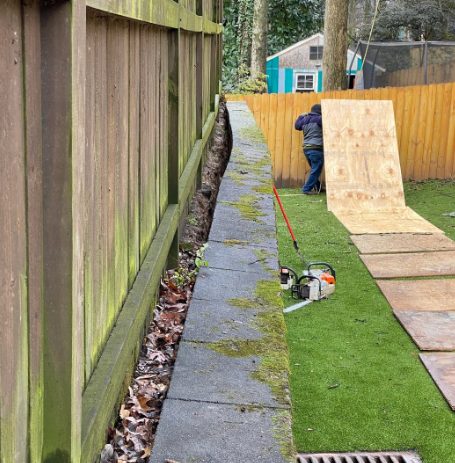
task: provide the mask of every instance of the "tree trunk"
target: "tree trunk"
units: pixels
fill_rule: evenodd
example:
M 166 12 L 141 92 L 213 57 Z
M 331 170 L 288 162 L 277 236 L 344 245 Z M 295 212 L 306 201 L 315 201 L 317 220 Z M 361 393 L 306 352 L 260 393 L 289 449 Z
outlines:
M 253 16 L 253 8 L 252 4 L 254 0 L 239 0 L 238 21 L 238 35 L 237 40 L 239 56 L 238 62 L 240 67 L 243 65 L 250 69 L 251 61 L 251 40 Z
M 323 91 L 345 90 L 347 86 L 346 68 L 348 43 L 347 36 L 347 26 L 349 6 L 349 0 L 326 0 L 324 27 L 324 39 L 323 62 L 322 68 L 323 72 Z
M 252 38 L 252 49 L 251 72 L 252 75 L 259 73 L 266 74 L 267 46 L 268 13 L 268 0 L 255 0 L 254 3 L 253 29 Z

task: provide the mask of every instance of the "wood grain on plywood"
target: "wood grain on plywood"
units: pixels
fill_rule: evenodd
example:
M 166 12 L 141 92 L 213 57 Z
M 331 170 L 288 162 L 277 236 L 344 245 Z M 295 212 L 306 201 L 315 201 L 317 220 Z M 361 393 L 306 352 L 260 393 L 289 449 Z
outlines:
M 404 233 L 402 234 L 374 234 L 352 235 L 351 239 L 357 247 L 361 254 L 379 254 L 396 253 L 419 252 L 455 250 L 455 242 L 441 233 L 435 234 Z
M 399 208 L 389 211 L 363 212 L 351 213 L 337 212 L 336 216 L 349 231 L 352 234 L 411 233 L 419 233 L 442 234 L 442 231 L 421 217 L 410 208 Z
M 434 311 L 430 312 L 414 311 L 396 311 L 395 315 L 405 329 L 412 338 L 420 350 L 445 351 L 450 351 L 455 350 L 455 312 L 451 311 Z
M 335 212 L 344 211 L 366 212 L 386 210 L 405 207 L 392 101 L 322 100 L 326 176 L 327 180 L 327 199 L 328 209 Z
M 389 280 L 377 281 L 379 287 L 394 311 L 394 312 L 403 311 L 455 311 L 455 279 L 435 279 L 433 280 L 419 280 L 393 281 Z
M 455 276 L 455 251 L 449 251 L 447 252 L 406 253 L 404 254 L 389 254 L 361 255 L 360 257 L 374 278 L 396 278 L 417 277 L 440 276 Z
M 455 410 L 455 353 L 426 353 L 424 354 L 420 354 L 420 358 L 426 368 L 430 374 L 432 378 L 452 409 Z

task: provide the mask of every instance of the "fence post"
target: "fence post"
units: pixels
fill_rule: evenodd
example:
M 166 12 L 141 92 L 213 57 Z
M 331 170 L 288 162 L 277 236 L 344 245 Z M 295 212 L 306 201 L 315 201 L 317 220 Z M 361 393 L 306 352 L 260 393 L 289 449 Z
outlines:
M 171 29 L 168 33 L 168 118 L 168 196 L 170 205 L 179 203 L 179 136 L 179 69 L 180 47 L 180 25 L 178 29 Z M 179 264 L 179 229 L 177 227 L 169 253 L 168 260 L 168 268 L 176 268 Z M 180 0 L 179 3 L 179 17 L 180 15 Z
M 84 250 L 83 245 L 85 130 L 85 67 L 86 7 L 85 0 L 67 0 L 58 2 L 45 2 L 41 10 L 41 83 L 42 96 L 41 115 L 42 119 L 43 217 L 43 303 L 44 380 L 43 453 L 42 461 L 46 463 L 80 462 L 83 341 L 83 281 Z
M 202 20 L 202 32 L 197 34 L 196 41 L 196 139 L 202 139 L 203 121 L 203 71 L 204 67 L 203 63 L 204 51 L 204 23 Z M 196 189 L 200 189 L 202 186 L 202 177 L 204 160 L 204 156 L 201 156 L 196 177 Z M 203 0 L 197 0 L 196 9 L 196 14 L 204 18 Z
M 427 68 L 428 50 L 428 43 L 429 42 L 425 41 L 424 50 L 424 84 L 427 85 Z

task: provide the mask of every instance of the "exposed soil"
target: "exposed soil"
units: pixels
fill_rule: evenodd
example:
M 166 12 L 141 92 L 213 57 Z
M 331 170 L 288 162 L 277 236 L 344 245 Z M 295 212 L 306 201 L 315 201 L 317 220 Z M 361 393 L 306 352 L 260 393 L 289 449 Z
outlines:
M 207 241 L 212 221 L 221 180 L 229 160 L 232 141 L 232 136 L 229 121 L 228 113 L 226 109 L 225 103 L 220 103 L 219 119 L 215 126 L 214 137 L 208 152 L 207 159 L 203 171 L 202 188 L 196 191 L 187 220 L 185 228 L 181 236 L 181 242 L 184 248 L 191 248 L 193 245 L 200 246 Z
M 232 139 L 227 110 L 223 102 L 220 107 L 218 120 L 215 125 L 213 140 L 209 147 L 203 173 L 202 186 L 194 196 L 181 238 L 180 267 L 167 272 L 160 285 L 159 299 L 153 313 L 153 320 L 144 339 L 139 357 L 128 392 L 121 406 L 114 428 L 109 428 L 109 439 L 101 454 L 100 463 L 114 463 L 120 461 L 146 463 L 151 452 L 163 404 L 170 382 L 181 336 L 198 269 L 198 265 L 202 265 L 202 254 L 210 229 L 221 180 L 229 160 Z

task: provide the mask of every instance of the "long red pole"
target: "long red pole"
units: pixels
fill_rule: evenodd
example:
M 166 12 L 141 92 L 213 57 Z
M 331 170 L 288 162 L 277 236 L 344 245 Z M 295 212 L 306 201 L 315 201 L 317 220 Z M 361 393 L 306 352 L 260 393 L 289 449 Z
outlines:
M 274 193 L 276 197 L 278 202 L 284 218 L 286 222 L 290 233 L 293 240 L 294 246 L 298 253 L 300 254 L 300 251 L 294 234 L 283 207 L 279 196 L 275 186 L 273 186 Z

